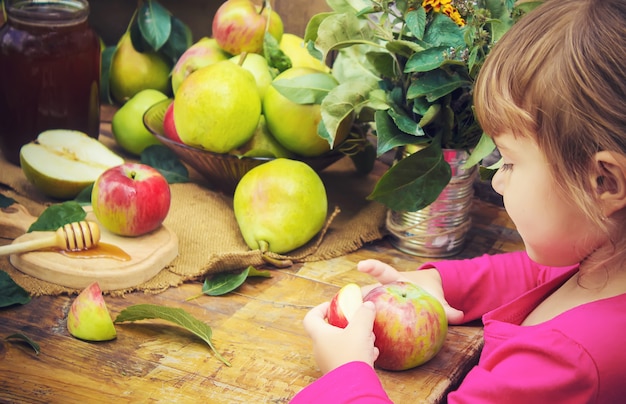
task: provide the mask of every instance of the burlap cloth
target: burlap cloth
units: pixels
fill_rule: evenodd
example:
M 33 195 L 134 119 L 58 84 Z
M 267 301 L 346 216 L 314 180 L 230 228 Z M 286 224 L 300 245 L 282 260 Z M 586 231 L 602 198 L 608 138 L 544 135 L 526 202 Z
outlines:
M 198 173 L 191 171 L 192 183 L 171 184 L 172 197 L 171 208 L 164 224 L 177 235 L 179 242 L 179 253 L 177 258 L 150 280 L 133 288 L 108 292 L 115 295 L 121 295 L 136 290 L 148 293 L 158 293 L 188 281 L 203 281 L 207 275 L 227 271 L 243 269 L 251 265 L 260 268 L 268 268 L 259 251 L 251 251 L 242 238 L 232 210 L 232 196 L 211 189 Z M 376 181 L 375 175 L 361 176 L 357 174 L 350 159 L 346 157 L 324 170 L 321 175 L 326 187 L 329 201 L 329 218 L 336 207 L 340 210 L 321 239 L 315 238 L 303 247 L 288 254 L 294 263 L 331 259 L 355 251 L 365 244 L 384 237 L 385 208 L 380 204 L 366 200 Z M 51 200 L 40 194 L 25 178 L 20 168 L 6 162 L 0 152 L 0 192 L 25 206 L 33 216 L 38 216 L 48 205 L 59 202 Z M 0 269 L 6 271 L 12 279 L 33 295 L 75 294 L 79 291 L 40 280 L 25 274 L 14 268 L 6 257 L 0 257 Z M 100 139 L 115 151 L 123 155 L 108 136 L 101 135 Z

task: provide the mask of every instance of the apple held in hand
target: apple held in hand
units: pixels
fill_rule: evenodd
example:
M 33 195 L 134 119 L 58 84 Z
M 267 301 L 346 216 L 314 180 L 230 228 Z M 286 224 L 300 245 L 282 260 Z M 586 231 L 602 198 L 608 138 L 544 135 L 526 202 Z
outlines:
M 78 295 L 73 302 L 70 308 L 67 319 L 67 327 L 70 334 L 77 338 L 88 341 L 104 341 L 116 338 L 116 331 L 114 325 L 107 308 L 100 288 L 98 282 L 93 282 Z
M 266 8 L 262 10 L 249 0 L 228 0 L 219 7 L 214 16 L 212 23 L 212 34 L 221 48 L 232 55 L 238 55 L 244 52 L 255 53 L 262 53 L 266 26 L 268 32 L 280 44 L 284 29 L 282 20 L 277 13 Z
M 375 345 L 379 350 L 380 354 L 374 365 L 387 370 L 406 370 L 420 365 L 432 359 L 440 350 L 444 343 L 448 330 L 447 318 L 440 302 L 417 285 L 407 282 L 398 281 L 376 287 L 363 298 L 364 301 L 372 301 L 376 307 L 376 317 L 374 323 Z
M 92 191 L 91 200 L 94 213 L 101 224 L 112 233 L 124 236 L 140 236 L 156 229 L 160 226 L 168 214 L 171 196 L 168 182 L 160 172 L 148 165 L 133 163 L 126 163 L 106 170 L 96 181 Z
M 363 299 L 360 287 L 354 283 L 350 283 L 343 286 L 333 298 L 330 303 L 328 314 L 328 321 L 331 325 L 342 328 L 345 328 L 363 302 Z

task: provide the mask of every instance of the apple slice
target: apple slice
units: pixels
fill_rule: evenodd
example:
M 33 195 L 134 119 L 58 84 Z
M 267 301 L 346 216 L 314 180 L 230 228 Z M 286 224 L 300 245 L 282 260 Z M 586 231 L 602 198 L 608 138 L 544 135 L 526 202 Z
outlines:
M 72 199 L 82 190 L 91 184 L 107 169 L 124 163 L 124 159 L 116 154 L 99 141 L 79 131 L 58 129 L 45 131 L 40 134 L 36 140 L 23 146 L 20 152 L 20 161 L 22 169 L 26 177 L 34 186 L 47 195 L 59 199 Z
M 363 299 L 360 286 L 354 283 L 349 283 L 340 289 L 338 293 L 331 299 L 328 315 L 328 321 L 331 325 L 342 328 L 345 328 L 363 302 Z
M 106 341 L 116 338 L 116 331 L 111 317 L 107 308 L 100 288 L 98 282 L 93 282 L 78 295 L 73 302 L 70 308 L 67 319 L 67 327 L 70 334 L 77 338 L 88 341 Z

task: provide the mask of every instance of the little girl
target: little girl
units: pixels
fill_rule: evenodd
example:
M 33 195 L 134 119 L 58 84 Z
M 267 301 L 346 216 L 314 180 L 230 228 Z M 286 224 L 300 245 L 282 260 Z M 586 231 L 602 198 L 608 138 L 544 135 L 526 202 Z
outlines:
M 357 268 L 384 284 L 402 278 L 426 288 L 443 302 L 450 324 L 460 324 L 482 318 L 485 344 L 478 365 L 469 372 L 458 389 L 447 396 L 448 403 L 617 403 L 626 401 L 626 355 L 623 350 L 626 332 L 626 112 L 626 0 L 548 0 L 513 26 L 489 55 L 474 89 L 476 113 L 484 131 L 492 136 L 505 162 L 493 179 L 493 188 L 503 196 L 505 206 L 525 244 L 525 252 L 479 257 L 475 259 L 429 263 L 414 271 L 402 273 L 377 260 L 360 261 Z M 292 403 L 390 402 L 372 368 L 378 353 L 372 332 L 374 306 L 366 302 L 346 329 L 333 328 L 325 320 L 329 304 L 325 303 L 309 311 L 303 323 L 313 342 L 316 361 L 325 375 L 296 395 Z

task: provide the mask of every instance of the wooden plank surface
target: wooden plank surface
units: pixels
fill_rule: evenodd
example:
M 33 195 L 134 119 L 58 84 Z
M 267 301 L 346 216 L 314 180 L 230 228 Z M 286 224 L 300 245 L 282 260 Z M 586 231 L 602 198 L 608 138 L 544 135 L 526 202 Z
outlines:
M 205 343 L 182 328 L 158 321 L 117 324 L 117 340 L 99 343 L 83 342 L 70 336 L 66 328 L 66 316 L 73 297 L 63 296 L 36 298 L 26 305 L 0 309 L 0 403 L 119 402 L 156 402 L 181 403 L 202 401 L 213 403 L 286 403 L 302 388 L 320 376 L 311 355 L 311 344 L 302 327 L 302 318 L 311 307 L 331 298 L 345 282 L 371 283 L 371 279 L 355 270 L 357 261 L 369 258 L 379 258 L 403 270 L 412 270 L 424 260 L 399 252 L 384 239 L 346 256 L 326 261 L 308 263 L 285 270 L 272 270 L 272 278 L 255 278 L 248 281 L 235 293 L 220 297 L 203 296 L 192 300 L 187 299 L 200 293 L 201 283 L 189 283 L 156 295 L 132 293 L 122 297 L 107 296 L 106 301 L 113 318 L 131 304 L 148 303 L 183 308 L 212 327 L 214 346 L 232 364 L 230 368 L 215 358 Z M 446 392 L 455 386 L 476 362 L 482 345 L 482 328 L 477 325 L 451 327 L 444 348 L 433 360 L 418 368 L 402 372 L 377 371 L 393 402 L 441 402 Z M 467 246 L 459 258 L 522 248 L 519 237 L 501 208 L 476 200 L 473 210 L 474 223 Z M 5 336 L 23 332 L 41 345 L 41 353 L 37 355 L 25 344 L 5 341 Z

